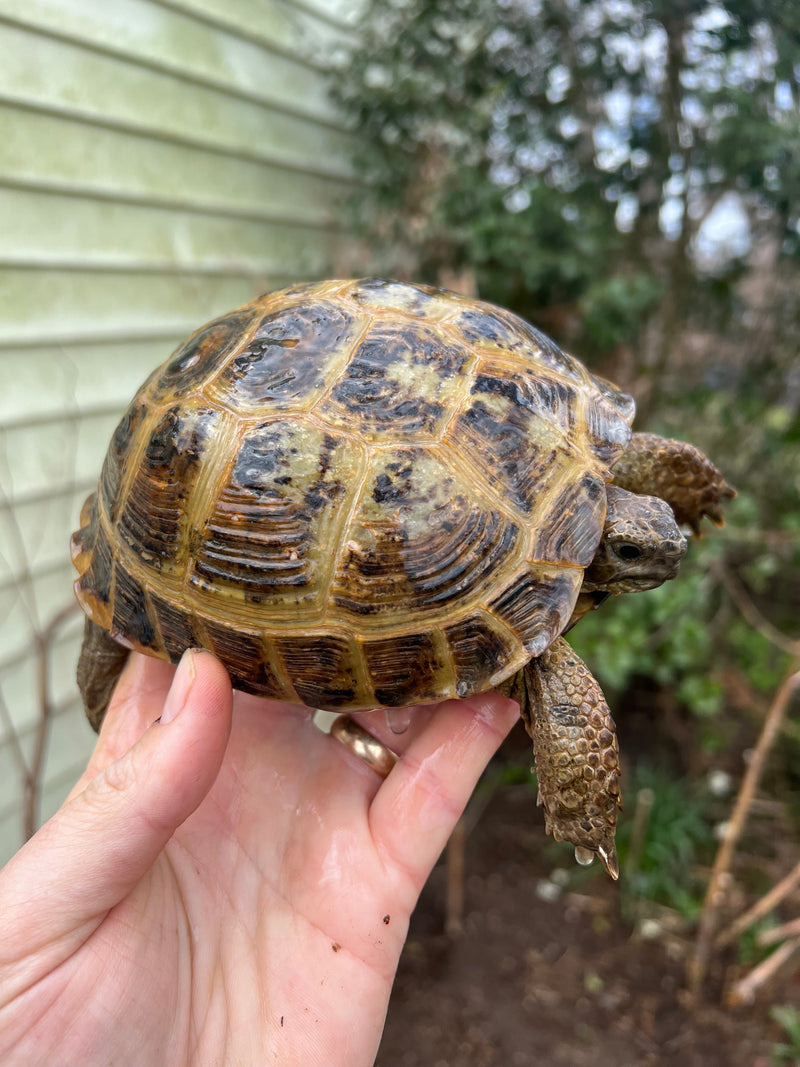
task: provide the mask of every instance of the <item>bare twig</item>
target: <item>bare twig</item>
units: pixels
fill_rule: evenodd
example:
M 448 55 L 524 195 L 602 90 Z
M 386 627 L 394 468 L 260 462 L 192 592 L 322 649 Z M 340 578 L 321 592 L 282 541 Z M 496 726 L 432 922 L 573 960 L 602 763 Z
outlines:
M 728 827 L 715 859 L 700 918 L 694 955 L 688 966 L 688 983 L 691 996 L 698 996 L 708 968 L 717 916 L 726 896 L 731 880 L 730 870 L 736 846 L 741 835 L 769 753 L 776 738 L 794 692 L 800 685 L 800 671 L 795 664 L 790 674 L 784 679 L 766 716 L 761 732 L 742 780 Z
M 50 668 L 49 657 L 53 641 L 58 630 L 79 608 L 77 601 L 72 601 L 55 613 L 46 626 L 34 633 L 34 642 L 37 656 L 39 716 L 36 726 L 33 754 L 25 776 L 23 806 L 23 828 L 26 841 L 34 834 L 38 826 L 39 805 L 42 783 L 42 772 L 52 714 L 52 703 L 50 691 Z
M 781 974 L 791 969 L 796 969 L 800 952 L 800 937 L 783 943 L 778 949 L 750 971 L 729 989 L 725 997 L 725 1004 L 731 1007 L 746 1006 L 752 1004 L 760 993 Z
M 747 622 L 771 643 L 793 657 L 800 657 L 800 641 L 789 638 L 780 631 L 767 619 L 763 616 L 747 592 L 744 586 L 721 561 L 713 565 L 713 569 L 738 609 Z
M 731 943 L 737 937 L 773 909 L 800 884 L 800 861 L 787 875 L 753 905 L 743 913 L 717 936 L 714 945 L 715 949 L 720 949 Z
M 655 799 L 654 790 L 647 788 L 642 788 L 637 791 L 625 876 L 631 879 L 638 870 Z
M 447 847 L 447 890 L 445 926 L 447 935 L 452 938 L 460 936 L 463 931 L 464 891 L 464 875 L 466 840 L 466 828 L 463 816 L 457 823 L 450 837 Z
M 764 948 L 788 939 L 800 937 L 800 919 L 795 919 L 762 932 L 757 939 L 758 944 Z

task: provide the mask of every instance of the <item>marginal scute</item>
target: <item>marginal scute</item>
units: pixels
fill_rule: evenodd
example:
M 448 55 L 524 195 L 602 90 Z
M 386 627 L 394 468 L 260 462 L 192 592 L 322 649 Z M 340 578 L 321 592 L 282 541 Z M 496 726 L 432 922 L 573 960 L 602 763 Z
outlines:
M 366 685 L 359 652 L 352 638 L 336 633 L 319 635 L 278 635 L 273 639 L 275 647 L 283 660 L 299 697 L 307 706 L 325 710 L 363 706 L 371 702 L 371 693 Z
M 248 632 L 233 622 L 220 622 L 204 617 L 201 621 L 203 631 L 207 636 L 206 646 L 224 662 L 235 688 L 256 695 L 272 699 L 295 700 L 295 695 L 287 690 L 285 684 L 276 671 L 269 652 L 269 646 L 260 633 Z
M 500 664 L 504 665 L 504 673 L 510 673 L 516 668 L 522 666 L 529 657 L 519 643 L 513 639 L 510 633 L 485 611 L 477 611 L 444 628 L 457 681 L 456 691 L 459 697 L 465 697 L 488 690 L 492 685 Z
M 585 410 L 585 433 L 589 447 L 597 458 L 610 467 L 623 452 L 631 439 L 631 429 L 629 424 L 620 412 L 617 406 L 605 397 L 596 394 L 587 399 Z
M 387 707 L 403 707 L 411 704 L 430 702 L 444 697 L 453 692 L 453 675 L 445 654 L 443 641 L 437 640 L 434 631 L 391 636 L 364 641 L 363 648 L 365 663 L 377 704 Z
M 590 373 L 589 377 L 592 383 L 606 400 L 610 401 L 624 421 L 630 425 L 633 421 L 635 413 L 635 402 L 632 396 L 601 376 Z
M 75 583 L 76 594 L 88 616 L 99 625 L 110 628 L 112 607 L 111 603 L 114 566 L 114 550 L 97 520 L 97 510 L 95 505 L 91 525 L 84 528 L 91 539 L 91 555 L 86 554 L 84 562 L 88 564 Z
M 177 664 L 185 650 L 189 648 L 202 646 L 204 638 L 202 631 L 197 627 L 194 615 L 185 608 L 163 596 L 151 587 L 148 591 L 148 597 L 158 630 L 162 637 L 164 649 L 171 662 Z
M 489 603 L 489 609 L 519 637 L 529 657 L 540 655 L 567 626 L 582 583 L 583 573 L 579 568 L 567 568 L 543 565 L 533 565 L 513 578 L 503 592 Z
M 115 572 L 113 611 L 111 633 L 115 638 L 129 641 L 140 647 L 147 648 L 160 652 L 153 620 L 153 614 L 142 585 L 121 563 L 117 562 Z

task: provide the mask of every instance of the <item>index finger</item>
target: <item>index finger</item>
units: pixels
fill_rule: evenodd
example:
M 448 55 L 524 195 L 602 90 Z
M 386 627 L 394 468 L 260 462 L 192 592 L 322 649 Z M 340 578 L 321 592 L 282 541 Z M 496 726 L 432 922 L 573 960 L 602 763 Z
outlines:
M 487 764 L 519 717 L 519 709 L 516 703 L 496 693 L 488 693 L 466 700 L 448 700 L 439 705 L 424 729 L 414 737 L 396 765 L 376 793 L 369 810 L 369 824 L 375 847 L 386 865 L 408 879 L 414 892 L 418 893 L 452 832 Z

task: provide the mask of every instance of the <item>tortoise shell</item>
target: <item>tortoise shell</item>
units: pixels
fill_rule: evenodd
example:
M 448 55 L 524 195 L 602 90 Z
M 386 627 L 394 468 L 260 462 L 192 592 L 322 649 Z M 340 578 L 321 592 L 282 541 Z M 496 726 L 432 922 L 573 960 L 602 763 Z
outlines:
M 143 385 L 113 435 L 96 493 L 88 497 L 73 542 L 77 596 L 86 614 L 126 647 L 176 662 L 187 647 L 204 647 L 219 655 L 237 688 L 259 695 L 334 710 L 410 705 L 473 694 L 496 686 L 545 649 L 569 624 L 583 576 L 602 536 L 609 471 L 629 440 L 633 400 L 595 376 L 527 323 L 505 310 L 438 289 L 383 280 L 338 281 L 299 286 L 266 295 L 201 328 Z

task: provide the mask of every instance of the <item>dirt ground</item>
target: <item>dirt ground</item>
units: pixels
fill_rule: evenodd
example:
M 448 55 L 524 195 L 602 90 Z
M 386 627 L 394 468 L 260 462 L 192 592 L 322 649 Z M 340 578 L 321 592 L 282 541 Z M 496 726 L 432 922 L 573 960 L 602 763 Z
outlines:
M 547 901 L 537 891 L 553 870 L 552 850 L 543 851 L 544 828 L 530 788 L 503 787 L 495 793 L 467 840 L 463 934 L 452 940 L 443 934 L 446 869 L 443 862 L 436 868 L 419 902 L 401 963 L 377 1063 L 378 1067 L 592 1067 L 602 1064 L 611 1067 L 772 1067 L 771 1045 L 782 1037 L 764 1007 L 735 1014 L 711 1003 L 692 1011 L 683 992 L 684 962 L 675 946 L 637 937 L 619 916 L 619 889 L 599 875 Z M 571 863 L 568 852 L 556 863 Z

